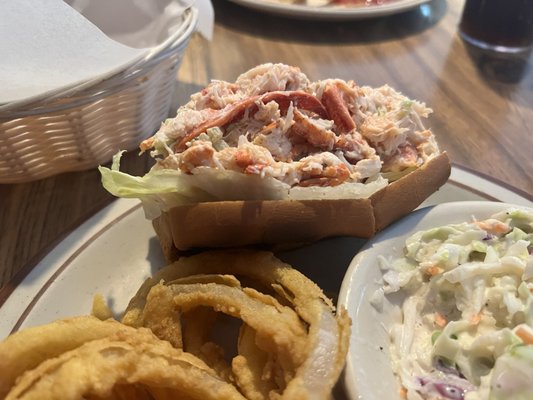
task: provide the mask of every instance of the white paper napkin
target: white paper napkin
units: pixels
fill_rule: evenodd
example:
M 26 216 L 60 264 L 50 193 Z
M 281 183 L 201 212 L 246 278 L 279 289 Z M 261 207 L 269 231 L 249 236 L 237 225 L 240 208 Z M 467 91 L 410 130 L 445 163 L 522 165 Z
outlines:
M 73 7 L 61 0 L 19 0 L 15 1 L 0 1 L 0 55 L 0 105 L 39 98 L 98 77 L 107 77 L 144 57 L 152 48 L 169 37 L 181 21 L 180 17 L 184 10 L 192 4 L 195 0 L 69 0 Z M 210 38 L 213 27 L 212 3 L 208 0 L 199 0 L 196 6 L 200 11 L 198 27 L 206 37 Z M 74 8 L 85 14 L 87 19 Z

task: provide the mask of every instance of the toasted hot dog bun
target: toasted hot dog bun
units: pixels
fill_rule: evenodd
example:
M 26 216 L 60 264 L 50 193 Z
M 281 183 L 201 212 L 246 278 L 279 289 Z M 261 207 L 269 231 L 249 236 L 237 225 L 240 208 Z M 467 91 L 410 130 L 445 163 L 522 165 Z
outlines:
M 398 219 L 412 211 L 447 181 L 451 170 L 448 156 L 444 151 L 419 168 L 364 199 L 356 199 L 236 201 L 205 202 L 174 207 L 152 222 L 166 258 L 170 262 L 176 259 L 181 251 L 197 248 L 214 247 L 234 247 L 263 244 L 279 247 L 311 243 L 328 237 L 349 236 L 368 238 Z

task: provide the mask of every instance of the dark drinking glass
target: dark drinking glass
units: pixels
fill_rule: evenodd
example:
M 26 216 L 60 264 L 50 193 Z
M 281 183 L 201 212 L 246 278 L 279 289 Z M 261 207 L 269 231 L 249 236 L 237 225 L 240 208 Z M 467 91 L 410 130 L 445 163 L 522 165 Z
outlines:
M 511 53 L 526 51 L 530 49 L 533 43 L 533 0 L 466 0 L 460 25 L 460 32 L 463 39 L 476 46 L 486 49 Z

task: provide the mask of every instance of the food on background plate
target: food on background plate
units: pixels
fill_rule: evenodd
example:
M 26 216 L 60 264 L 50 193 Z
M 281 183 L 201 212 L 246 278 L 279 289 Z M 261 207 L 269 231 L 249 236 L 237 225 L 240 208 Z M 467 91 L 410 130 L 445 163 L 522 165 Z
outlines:
M 398 0 L 266 0 L 264 1 L 275 3 L 289 4 L 302 5 L 313 7 L 335 6 L 344 7 L 353 7 L 376 6 L 387 4 Z
M 335 313 L 335 308 L 319 287 L 299 272 L 267 252 L 237 251 L 214 251 L 184 258 L 162 269 L 143 284 L 130 302 L 121 322 L 110 319 L 103 321 L 91 316 L 75 317 L 20 331 L 0 342 L 0 397 L 7 395 L 6 399 L 70 399 L 87 398 L 110 399 L 124 398 L 135 399 L 327 399 L 344 365 L 350 331 L 350 320 L 344 308 Z M 104 308 L 99 297 L 94 303 L 100 314 Z
M 234 83 L 215 80 L 178 110 L 176 117 L 167 119 L 156 134 L 141 143 L 141 151 L 148 151 L 157 160 L 152 169 L 142 177 L 132 176 L 119 171 L 120 153 L 116 155 L 111 169 L 100 167 L 104 187 L 116 196 L 140 198 L 147 217 L 152 220 L 166 250 L 211 246 L 235 246 L 260 243 L 310 242 L 326 237 L 343 235 L 368 237 L 416 207 L 447 180 L 451 169 L 447 155 L 440 150 L 433 134 L 422 121 L 432 111 L 422 103 L 408 98 L 386 85 L 376 89 L 339 79 L 329 79 L 312 82 L 298 68 L 281 64 L 262 64 L 240 75 Z
M 391 328 L 391 356 L 393 369 L 400 381 L 407 399 L 462 399 L 471 400 L 494 399 L 533 399 L 533 209 L 513 208 L 494 215 L 488 219 L 447 225 L 415 233 L 405 241 L 404 257 L 397 259 L 382 259 L 384 287 L 377 292 L 373 299 L 378 306 L 382 295 L 401 294 L 403 299 L 401 306 L 403 321 Z

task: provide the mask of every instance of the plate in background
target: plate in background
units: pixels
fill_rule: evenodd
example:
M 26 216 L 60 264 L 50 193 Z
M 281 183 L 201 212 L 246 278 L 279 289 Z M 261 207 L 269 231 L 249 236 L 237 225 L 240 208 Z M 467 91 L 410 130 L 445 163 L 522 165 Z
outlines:
M 235 3 L 246 7 L 261 11 L 285 16 L 311 19 L 334 20 L 341 20 L 370 18 L 389 15 L 406 11 L 419 5 L 427 2 L 430 0 L 394 0 L 389 3 L 379 5 L 359 6 L 355 7 L 325 6 L 320 7 L 297 4 L 290 4 L 268 0 L 229 0 Z

